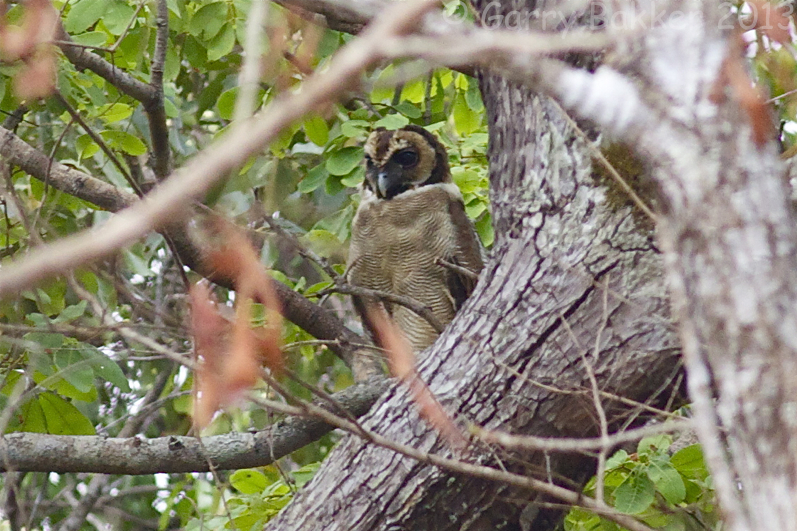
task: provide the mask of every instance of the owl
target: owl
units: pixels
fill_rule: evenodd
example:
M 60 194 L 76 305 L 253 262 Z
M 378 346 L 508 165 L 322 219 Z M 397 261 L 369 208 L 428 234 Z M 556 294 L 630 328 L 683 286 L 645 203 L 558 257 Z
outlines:
M 434 135 L 419 126 L 410 125 L 398 130 L 377 129 L 370 134 L 365 146 L 366 176 L 361 188 L 361 201 L 352 224 L 352 232 L 346 278 L 353 285 L 412 298 L 429 309 L 441 325 L 447 325 L 475 288 L 475 279 L 483 266 L 482 247 L 473 226 L 466 214 L 461 193 L 452 180 L 446 151 Z M 368 312 L 380 304 L 393 319 L 417 353 L 433 343 L 439 334 L 428 321 L 403 305 L 355 297 L 355 304 L 368 329 Z M 444 265 L 444 261 L 466 269 L 472 274 Z

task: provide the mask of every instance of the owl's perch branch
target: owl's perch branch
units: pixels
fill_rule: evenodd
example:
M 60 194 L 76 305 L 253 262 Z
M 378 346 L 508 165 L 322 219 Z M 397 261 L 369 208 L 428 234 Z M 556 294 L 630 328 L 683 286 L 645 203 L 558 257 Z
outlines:
M 447 261 L 441 258 L 437 258 L 435 261 L 436 264 L 449 269 L 454 272 L 460 275 L 464 276 L 473 280 L 477 282 L 479 275 L 468 269 L 453 263 Z
M 412 298 L 399 295 L 392 293 L 360 287 L 341 281 L 334 286 L 318 292 L 319 297 L 329 293 L 339 293 L 367 298 L 376 299 L 401 305 L 409 309 L 426 320 L 434 328 L 437 333 L 442 333 L 445 328 L 434 315 L 431 309 Z

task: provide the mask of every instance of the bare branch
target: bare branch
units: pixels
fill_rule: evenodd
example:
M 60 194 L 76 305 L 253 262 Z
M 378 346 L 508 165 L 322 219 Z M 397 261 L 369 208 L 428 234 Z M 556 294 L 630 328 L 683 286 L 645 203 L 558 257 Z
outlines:
M 375 290 L 358 286 L 343 282 L 338 282 L 334 286 L 319 292 L 319 295 L 332 292 L 340 293 L 390 302 L 404 306 L 425 319 L 438 333 L 442 333 L 445 328 L 436 317 L 431 308 L 422 304 L 413 298 L 382 291 Z
M 59 47 L 70 62 L 79 70 L 87 69 L 95 73 L 116 87 L 122 92 L 142 103 L 151 101 L 155 96 L 153 87 L 141 81 L 97 55 L 84 48 L 73 43 L 71 39 L 62 26 L 59 26 L 58 33 Z
M 478 428 L 473 428 L 474 433 L 486 442 L 497 444 L 507 449 L 527 451 L 566 452 L 585 452 L 609 450 L 625 443 L 636 441 L 646 437 L 668 433 L 687 431 L 694 428 L 690 420 L 686 419 L 657 424 L 611 434 L 605 437 L 576 439 L 570 438 L 551 438 L 531 436 L 518 436 L 495 431 L 489 431 Z
M 152 151 L 154 160 L 153 169 L 155 174 L 159 180 L 166 178 L 171 171 L 171 152 L 169 144 L 169 132 L 164 105 L 163 76 L 168 40 L 168 8 L 166 0 L 158 0 L 156 24 L 157 31 L 154 52 L 151 65 L 151 80 L 150 85 L 153 91 L 152 98 L 142 102 L 147 113 L 152 143 Z
M 9 163 L 18 166 L 24 171 L 55 188 L 64 192 L 92 203 L 102 209 L 114 212 L 121 210 L 137 201 L 137 197 L 133 194 L 121 190 L 112 185 L 90 176 L 82 172 L 50 160 L 47 156 L 29 145 L 9 130 L 0 127 L 0 155 Z
M 176 436 L 147 439 L 141 437 L 113 438 L 94 436 L 58 436 L 29 433 L 14 433 L 0 437 L 0 470 L 70 472 L 87 472 L 138 475 L 162 472 L 170 473 L 200 471 L 208 471 L 208 457 L 218 470 L 248 468 L 266 465 L 316 440 L 334 428 L 323 419 L 291 417 L 257 433 L 232 433 L 204 438 L 200 442 L 196 437 Z M 390 384 L 389 380 L 381 378 L 354 385 L 332 396 L 336 403 L 355 418 L 365 414 Z

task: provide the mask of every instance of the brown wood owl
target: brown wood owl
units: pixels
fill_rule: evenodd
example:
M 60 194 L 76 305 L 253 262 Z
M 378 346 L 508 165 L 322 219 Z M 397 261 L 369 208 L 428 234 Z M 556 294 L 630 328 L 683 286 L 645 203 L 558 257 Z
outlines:
M 443 326 L 448 324 L 473 290 L 476 282 L 473 276 L 459 273 L 436 262 L 441 259 L 478 274 L 483 266 L 480 242 L 472 224 L 466 215 L 461 193 L 451 178 L 446 150 L 434 136 L 420 126 L 410 125 L 398 130 L 375 129 L 365 144 L 366 177 L 362 187 L 362 200 L 353 221 L 347 273 L 347 278 L 353 285 L 409 297 L 428 307 Z M 429 322 L 404 306 L 382 302 L 383 306 L 406 336 L 415 351 L 419 352 L 433 343 L 438 334 Z M 355 298 L 355 304 L 368 328 L 366 307 L 379 302 Z

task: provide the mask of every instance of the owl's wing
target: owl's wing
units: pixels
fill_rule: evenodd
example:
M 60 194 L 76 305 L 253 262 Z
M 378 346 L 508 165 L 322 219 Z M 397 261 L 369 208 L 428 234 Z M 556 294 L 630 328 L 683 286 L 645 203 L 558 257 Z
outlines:
M 453 225 L 456 242 L 452 256 L 445 258 L 449 262 L 468 270 L 477 275 L 481 272 L 483 267 L 482 248 L 481 243 L 473 225 L 467 216 L 462 201 L 452 199 L 449 203 L 449 214 Z M 455 310 L 458 311 L 474 290 L 476 285 L 476 279 L 471 276 L 459 273 L 449 268 L 446 275 L 448 289 L 455 303 Z

